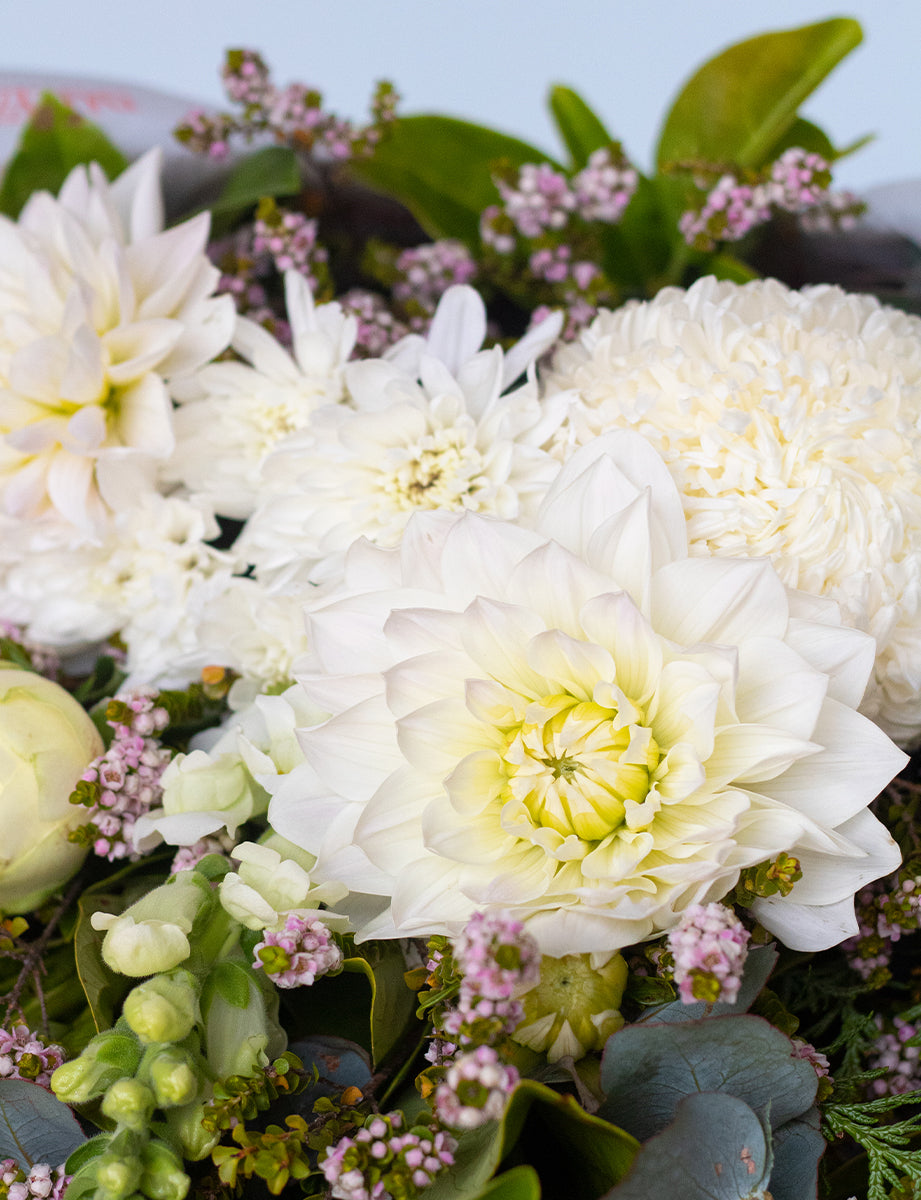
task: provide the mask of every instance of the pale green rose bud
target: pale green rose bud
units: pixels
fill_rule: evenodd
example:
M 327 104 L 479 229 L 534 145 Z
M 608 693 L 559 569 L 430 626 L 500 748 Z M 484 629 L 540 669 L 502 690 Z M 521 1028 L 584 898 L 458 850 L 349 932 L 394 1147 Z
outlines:
M 107 931 L 102 946 L 102 957 L 111 970 L 133 977 L 141 977 L 171 970 L 190 956 L 191 948 L 188 936 L 204 907 L 214 905 L 207 882 L 191 872 L 183 872 L 174 876 L 170 882 L 149 892 L 120 915 L 95 912 L 90 920 L 95 929 Z
M 126 997 L 123 1008 L 123 1015 L 128 1024 L 142 1042 L 179 1042 L 189 1035 L 199 1016 L 197 987 L 192 976 L 186 971 L 176 971 L 168 975 L 157 975 L 136 986 Z
M 38 674 L 0 662 L 0 824 L 4 832 L 0 848 L 0 912 L 26 912 L 35 908 L 72 876 L 83 860 L 87 849 L 68 840 L 69 833 L 87 821 L 87 809 L 69 803 L 70 795 L 91 761 L 105 751 L 102 739 L 86 712 L 63 688 Z
M 540 981 L 520 997 L 524 1012 L 523 1019 L 511 1036 L 516 1041 L 546 1055 L 551 1063 L 568 1056 L 578 1060 L 593 1050 L 601 1050 L 609 1037 L 623 1026 L 624 1019 L 619 1010 L 628 978 L 627 962 L 619 955 L 596 954 L 566 955 L 561 958 L 542 957 Z
M 141 1179 L 140 1188 L 144 1195 L 152 1200 L 184 1200 L 190 1186 L 190 1177 L 184 1172 L 182 1162 L 174 1152 L 161 1141 L 151 1140 L 141 1153 L 143 1171 Z
M 184 1107 L 170 1109 L 166 1114 L 167 1125 L 179 1144 L 179 1148 L 184 1158 L 190 1161 L 200 1161 L 208 1157 L 221 1138 L 220 1131 L 208 1132 L 201 1123 L 205 1115 L 205 1102 L 197 1101 Z
M 134 1130 L 143 1130 L 148 1127 L 151 1114 L 156 1105 L 154 1095 L 150 1088 L 136 1079 L 124 1078 L 114 1083 L 108 1088 L 102 1101 L 102 1112 L 113 1121 Z
M 158 1107 L 169 1108 L 186 1105 L 195 1099 L 200 1087 L 200 1080 L 188 1054 L 179 1048 L 163 1049 L 153 1057 L 147 1066 L 147 1072 L 152 1090 Z

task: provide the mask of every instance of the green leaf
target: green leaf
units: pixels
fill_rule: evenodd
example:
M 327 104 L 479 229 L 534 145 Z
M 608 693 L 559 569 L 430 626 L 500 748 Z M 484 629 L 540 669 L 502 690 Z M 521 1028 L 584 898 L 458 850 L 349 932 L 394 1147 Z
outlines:
M 579 94 L 567 86 L 557 85 L 550 90 L 549 106 L 563 141 L 571 157 L 573 169 L 579 170 L 586 166 L 591 153 L 609 145 L 613 140 L 601 121 Z
M 541 1192 L 539 1177 L 532 1167 L 525 1165 L 520 1165 L 492 1180 L 477 1194 L 475 1200 L 540 1200 Z
M 791 1040 L 757 1016 L 723 1016 L 680 1024 L 651 1023 L 630 1026 L 611 1036 L 606 1044 L 601 1069 L 601 1086 L 607 1097 L 599 1113 L 643 1141 L 657 1133 L 673 1120 L 681 1098 L 694 1092 L 724 1092 L 737 1097 L 758 1111 L 770 1104 L 770 1120 L 774 1129 L 806 1112 L 812 1106 L 818 1085 L 815 1071 L 807 1060 L 793 1057 Z
M 86 1139 L 76 1118 L 70 1108 L 41 1086 L 27 1081 L 0 1079 L 0 1158 L 12 1158 L 25 1169 L 38 1162 L 56 1164 L 63 1162 Z
M 624 1177 L 640 1147 L 632 1136 L 599 1117 L 588 1114 L 573 1099 L 532 1080 L 522 1080 L 513 1092 L 502 1120 L 491 1122 L 459 1137 L 454 1166 L 438 1176 L 426 1192 L 426 1200 L 480 1200 L 486 1186 L 501 1162 L 513 1151 L 525 1159 L 539 1177 L 542 1193 L 548 1196 L 599 1196 Z
M 96 161 L 111 180 L 127 166 L 127 160 L 99 128 L 60 102 L 51 93 L 45 93 L 22 132 L 17 150 L 8 164 L 0 188 L 0 211 L 15 218 L 34 191 L 44 189 L 56 193 L 71 170 L 78 165 Z
M 769 1136 L 756 1115 L 743 1101 L 728 1095 L 703 1093 L 688 1096 L 679 1104 L 674 1122 L 644 1145 L 626 1179 L 604 1196 L 602 1200 L 648 1200 L 652 1197 L 678 1197 L 682 1200 L 739 1200 L 743 1197 L 763 1195 L 770 1175 L 771 1159 Z
M 208 984 L 212 985 L 229 1006 L 241 1009 L 247 1008 L 250 1002 L 251 982 L 250 972 L 240 964 L 225 960 L 217 963 L 208 976 Z
M 229 227 L 235 218 L 240 217 L 255 206 L 261 198 L 295 195 L 301 191 L 302 183 L 296 152 L 288 147 L 268 146 L 241 160 L 230 173 L 216 199 L 208 205 L 213 217 L 222 218 L 214 223 L 217 229 Z
M 371 1015 L 371 1045 L 374 1064 L 379 1065 L 402 1038 L 409 1025 L 418 1021 L 415 1015 L 417 995 L 408 987 L 404 978 L 406 963 L 398 944 L 391 942 L 370 942 L 359 947 L 360 956 L 369 969 L 372 988 Z
M 657 153 L 657 165 L 696 160 L 713 163 L 736 163 L 744 167 L 760 168 L 796 119 L 799 106 L 838 63 L 863 40 L 859 22 L 849 18 L 836 18 L 799 28 L 768 33 L 731 46 L 702 67 L 683 88 L 665 121 Z
M 365 183 L 400 200 L 432 237 L 457 237 L 475 248 L 479 237 L 479 218 L 484 208 L 498 200 L 491 173 L 493 165 L 504 158 L 514 166 L 550 161 L 545 153 L 520 140 L 485 127 L 444 116 L 420 115 L 401 118 L 384 141 L 376 147 L 373 157 L 350 164 L 350 170 Z

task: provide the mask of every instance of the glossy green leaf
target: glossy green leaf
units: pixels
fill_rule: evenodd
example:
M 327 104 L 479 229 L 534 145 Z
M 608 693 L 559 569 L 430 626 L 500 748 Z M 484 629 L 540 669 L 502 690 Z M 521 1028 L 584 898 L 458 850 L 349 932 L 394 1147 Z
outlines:
M 417 1002 L 416 994 L 406 985 L 405 978 L 406 962 L 398 944 L 391 942 L 372 942 L 360 946 L 361 957 L 369 969 L 372 986 L 371 1017 L 371 1044 L 374 1063 L 378 1065 L 400 1041 L 410 1025 L 418 1023 L 415 1013 Z
M 539 1177 L 532 1167 L 525 1165 L 520 1165 L 490 1181 L 476 1196 L 474 1200 L 541 1200 L 541 1190 Z
M 532 1080 L 522 1080 L 515 1089 L 502 1120 L 491 1122 L 460 1137 L 453 1167 L 438 1176 L 426 1193 L 426 1200 L 478 1200 L 500 1164 L 513 1151 L 525 1159 L 539 1178 L 543 1195 L 596 1197 L 624 1177 L 640 1147 L 632 1136 L 599 1117 L 588 1114 L 574 1100 Z
M 87 1139 L 71 1109 L 43 1087 L 27 1081 L 2 1079 L 0 1083 L 0 1159 L 11 1158 L 26 1170 L 36 1163 L 60 1164 Z
M 610 144 L 613 139 L 599 118 L 577 92 L 567 86 L 557 85 L 552 88 L 549 97 L 549 106 L 562 139 L 571 157 L 573 169 L 583 169 L 593 152 Z
M 764 1195 L 771 1169 L 769 1135 L 752 1109 L 736 1097 L 711 1093 L 699 1093 L 686 1097 L 678 1107 L 674 1121 L 643 1147 L 626 1179 L 604 1196 L 602 1200 L 649 1200 L 653 1197 L 673 1197 L 682 1200 L 733 1200 Z
M 818 1080 L 809 1061 L 793 1057 L 791 1041 L 762 1018 L 749 1015 L 716 1017 L 682 1024 L 650 1023 L 626 1027 L 608 1039 L 602 1060 L 601 1086 L 607 1098 L 599 1114 L 644 1141 L 660 1131 L 673 1120 L 679 1100 L 694 1092 L 725 1092 L 742 1100 L 757 1111 L 770 1106 L 771 1125 L 776 1128 L 808 1111 L 814 1100 Z
M 56 193 L 71 170 L 78 165 L 96 161 L 111 180 L 127 166 L 127 160 L 99 128 L 59 101 L 51 93 L 45 93 L 22 132 L 17 149 L 7 165 L 0 188 L 0 211 L 15 218 L 34 191 L 43 189 Z
M 301 189 L 301 179 L 297 156 L 294 150 L 281 146 L 268 146 L 242 159 L 231 171 L 215 201 L 208 206 L 213 214 L 240 214 L 255 206 L 262 197 L 277 197 L 297 194 Z
M 668 115 L 661 134 L 657 155 L 658 164 L 703 160 L 712 163 L 733 162 L 752 169 L 762 166 L 796 119 L 799 106 L 839 62 L 859 44 L 863 36 L 859 22 L 849 18 L 836 18 L 799 28 L 768 33 L 731 46 L 702 67 L 683 88 Z
M 549 161 L 546 154 L 520 140 L 485 127 L 444 116 L 420 115 L 401 118 L 384 141 L 377 146 L 372 158 L 353 162 L 349 169 L 365 183 L 402 201 L 432 237 L 457 237 L 473 247 L 478 243 L 479 217 L 484 208 L 498 200 L 491 173 L 494 163 L 504 159 L 516 166 L 529 162 Z

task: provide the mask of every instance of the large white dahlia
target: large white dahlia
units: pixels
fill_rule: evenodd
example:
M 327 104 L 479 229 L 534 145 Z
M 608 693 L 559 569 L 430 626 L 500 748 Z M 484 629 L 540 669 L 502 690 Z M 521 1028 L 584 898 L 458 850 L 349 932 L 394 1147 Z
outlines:
M 524 920 L 546 954 L 609 951 L 667 930 L 688 905 L 723 898 L 745 868 L 790 851 L 804 869 L 789 898 L 755 902 L 757 917 L 792 948 L 822 949 L 855 931 L 853 892 L 898 864 L 899 850 L 866 806 L 906 760 L 876 725 L 856 712 L 874 656 L 872 639 L 841 624 L 834 604 L 787 590 L 767 560 L 688 556 L 685 522 L 675 484 L 647 441 L 622 431 L 598 440 L 573 456 L 546 497 L 534 530 L 472 514 L 421 513 L 411 519 L 400 546 L 387 551 L 362 540 L 349 550 L 342 585 L 308 608 L 310 660 L 298 677 L 308 697 L 331 717 L 300 734 L 308 764 L 295 770 L 273 797 L 269 820 L 280 833 L 318 856 L 317 877 L 340 881 L 361 896 L 348 901 L 361 938 L 456 932 L 474 910 L 501 906 Z
M 160 150 L 153 150 L 110 184 L 97 164 L 73 169 L 57 197 L 43 191 L 32 195 L 16 223 L 0 216 L 0 507 L 18 519 L 54 516 L 86 530 L 103 528 L 114 511 L 134 504 L 140 491 L 154 487 L 155 466 L 174 449 L 169 381 L 203 364 L 227 346 L 235 319 L 232 298 L 212 296 L 219 274 L 205 256 L 210 219 L 205 213 L 165 232 L 159 184 Z
M 559 466 L 543 447 L 564 415 L 565 401 L 540 402 L 534 374 L 519 386 L 511 386 L 554 341 L 562 324 L 558 314 L 541 323 L 505 355 L 500 347 L 480 350 L 487 331 L 486 306 L 472 287 L 450 287 L 439 302 L 427 339 L 411 334 L 380 359 L 350 363 L 345 370 L 347 402 L 318 408 L 302 432 L 289 436 L 267 460 L 263 472 L 275 493 L 252 515 L 234 549 L 268 582 L 311 581 L 328 577 L 340 566 L 342 555 L 357 537 L 364 536 L 381 545 L 394 545 L 413 511 L 435 509 L 484 512 L 510 519 L 531 519 Z
M 847 623 L 873 634 L 878 646 L 875 670 L 861 709 L 904 745 L 918 743 L 921 725 L 921 319 L 880 305 L 875 299 L 825 285 L 793 291 L 770 279 L 740 286 L 707 278 L 685 291 L 667 288 L 651 301 L 600 314 L 578 343 L 558 353 L 548 389 L 572 389 L 572 409 L 561 445 L 581 444 L 612 428 L 631 427 L 649 438 L 664 458 L 682 494 L 692 554 L 767 555 L 787 585 L 837 600 Z

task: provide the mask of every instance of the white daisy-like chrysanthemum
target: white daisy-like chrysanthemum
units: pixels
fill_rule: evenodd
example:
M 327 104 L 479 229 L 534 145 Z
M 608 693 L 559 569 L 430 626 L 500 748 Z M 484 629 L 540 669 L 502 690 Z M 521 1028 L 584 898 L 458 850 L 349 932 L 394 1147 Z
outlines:
M 344 313 L 338 303 L 315 306 L 307 279 L 294 270 L 285 273 L 286 314 L 293 334 L 290 354 L 262 326 L 239 316 L 231 345 L 243 361 L 211 363 L 181 383 L 174 392 L 180 406 L 175 415 L 176 449 L 162 470 L 167 483 L 180 483 L 194 493 L 203 495 L 219 514 L 244 520 L 265 497 L 277 490 L 278 482 L 272 472 L 262 473 L 264 460 L 288 435 L 306 426 L 314 409 L 344 400 L 343 370 L 355 344 L 357 319 Z
M 500 347 L 480 351 L 486 332 L 486 309 L 474 289 L 456 285 L 442 296 L 426 340 L 414 334 L 395 345 L 384 359 L 351 363 L 344 371 L 349 403 L 318 408 L 304 432 L 288 438 L 266 462 L 265 476 L 289 481 L 286 492 L 275 482 L 276 495 L 259 508 L 247 524 L 235 548 L 242 560 L 255 566 L 261 579 L 277 584 L 326 578 L 337 568 L 347 547 L 360 535 L 382 545 L 394 545 L 413 511 L 431 509 L 480 512 L 523 521 L 532 517 L 559 465 L 543 447 L 563 416 L 563 403 L 540 404 L 533 377 L 514 390 L 507 390 L 559 334 L 560 314 L 550 317 L 504 356 Z
M 776 281 L 757 281 L 741 286 L 706 278 L 686 290 L 665 289 L 651 301 L 600 314 L 578 342 L 559 351 L 547 390 L 569 389 L 573 408 L 557 449 L 584 443 L 611 428 L 630 427 L 645 435 L 662 455 L 681 492 L 692 554 L 768 556 L 787 585 L 837 601 L 846 622 L 873 635 L 878 645 L 876 665 L 862 709 L 904 746 L 918 743 L 921 727 L 921 319 L 827 285 L 792 291 Z
M 306 760 L 276 791 L 268 813 L 274 829 L 319 857 L 314 877 L 341 881 L 354 893 L 338 907 L 353 917 L 361 939 L 456 934 L 475 910 L 508 909 L 551 956 L 612 950 L 662 933 L 691 905 L 723 899 L 746 868 L 791 852 L 803 871 L 789 896 L 754 901 L 756 918 L 792 948 L 816 951 L 855 932 L 854 892 L 898 865 L 899 849 L 867 806 L 907 759 L 876 725 L 856 712 L 874 657 L 873 639 L 841 624 L 835 604 L 787 590 L 767 560 L 688 556 L 685 518 L 674 482 L 647 441 L 619 431 L 574 454 L 547 495 L 533 530 L 475 514 L 417 513 L 398 547 L 385 550 L 363 540 L 351 547 L 340 586 L 308 606 L 309 664 L 297 675 L 307 697 L 331 717 L 299 733 Z
M 126 647 L 126 666 L 132 686 L 138 683 L 185 683 L 196 677 L 196 667 L 182 668 L 199 646 L 197 629 L 213 597 L 225 589 L 233 571 L 229 557 L 206 544 L 219 533 L 214 517 L 198 504 L 149 492 L 132 507 L 113 516 L 107 534 L 96 543 L 78 539 L 22 555 L 0 579 L 0 610 L 36 640 L 68 654 L 85 649 L 117 633 Z
M 161 152 L 154 149 L 110 184 L 97 164 L 73 169 L 56 197 L 41 191 L 30 197 L 17 222 L 0 217 L 0 505 L 7 514 L 23 520 L 51 516 L 97 534 L 116 510 L 135 503 L 139 493 L 153 488 L 156 465 L 174 450 L 169 383 L 212 358 L 229 344 L 234 318 L 232 298 L 212 295 L 220 274 L 205 255 L 210 219 L 205 213 L 164 232 L 159 180 Z

